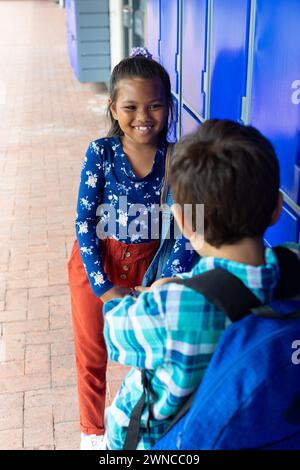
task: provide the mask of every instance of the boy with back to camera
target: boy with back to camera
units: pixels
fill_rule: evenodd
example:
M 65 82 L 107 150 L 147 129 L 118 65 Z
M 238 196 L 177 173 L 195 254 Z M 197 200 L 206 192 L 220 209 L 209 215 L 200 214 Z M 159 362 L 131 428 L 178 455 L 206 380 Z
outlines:
M 193 134 L 185 138 L 176 146 L 170 170 L 170 186 L 176 204 L 171 209 L 182 232 L 202 258 L 191 272 L 180 276 L 189 278 L 216 268 L 223 268 L 238 277 L 264 305 L 273 300 L 280 275 L 277 259 L 272 249 L 264 247 L 263 238 L 265 230 L 278 219 L 282 204 L 282 196 L 279 190 L 279 167 L 276 155 L 270 142 L 255 129 L 230 121 L 212 120 L 206 122 Z M 174 283 L 171 278 L 158 281 L 136 299 L 129 296 L 107 302 L 104 307 L 105 321 L 105 335 L 110 359 L 132 367 L 107 413 L 106 444 L 109 449 L 122 449 L 133 410 L 143 392 L 140 369 L 145 369 L 149 393 L 141 416 L 138 449 L 149 449 L 162 435 L 172 420 L 200 383 L 222 333 L 229 323 L 224 313 L 201 294 L 184 285 Z M 197 204 L 204 204 L 204 236 L 196 231 L 196 208 Z M 185 204 L 193 205 L 192 218 L 182 216 Z M 299 244 L 288 246 L 300 255 Z

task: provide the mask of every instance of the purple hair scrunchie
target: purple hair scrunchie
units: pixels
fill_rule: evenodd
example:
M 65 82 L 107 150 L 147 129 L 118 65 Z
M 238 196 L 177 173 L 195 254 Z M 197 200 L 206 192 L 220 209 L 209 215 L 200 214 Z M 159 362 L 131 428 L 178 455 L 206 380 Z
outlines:
M 131 50 L 130 57 L 132 57 L 143 56 L 148 59 L 152 59 L 152 55 L 148 50 L 147 48 L 143 47 L 135 47 Z

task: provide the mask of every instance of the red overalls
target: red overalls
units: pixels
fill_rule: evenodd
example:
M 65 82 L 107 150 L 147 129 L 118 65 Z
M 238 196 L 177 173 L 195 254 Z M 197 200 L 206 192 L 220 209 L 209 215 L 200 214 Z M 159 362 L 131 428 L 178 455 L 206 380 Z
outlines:
M 93 434 L 100 435 L 104 433 L 104 415 L 106 392 L 106 378 L 107 356 L 106 347 L 103 335 L 103 327 L 102 302 L 93 292 L 90 286 L 80 254 L 77 239 L 74 244 L 68 266 L 69 279 L 76 360 L 78 393 L 79 401 L 80 425 L 81 431 L 87 434 Z M 143 277 L 159 246 L 159 241 L 137 244 L 127 244 L 111 239 L 101 241 L 104 269 L 112 283 L 117 286 L 133 288 L 137 285 L 141 285 Z

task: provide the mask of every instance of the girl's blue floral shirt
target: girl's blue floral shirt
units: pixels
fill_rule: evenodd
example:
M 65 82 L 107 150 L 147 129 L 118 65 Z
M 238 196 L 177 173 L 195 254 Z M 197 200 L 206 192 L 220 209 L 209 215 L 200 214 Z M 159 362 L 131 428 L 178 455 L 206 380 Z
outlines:
M 76 220 L 76 233 L 81 255 L 89 280 L 92 290 L 99 297 L 113 286 L 104 270 L 101 255 L 101 238 L 108 236 L 115 239 L 128 244 L 149 242 L 159 239 L 160 233 L 160 219 L 159 210 L 161 194 L 164 182 L 165 166 L 165 160 L 168 142 L 162 141 L 156 152 L 152 169 L 148 175 L 144 177 L 136 176 L 123 150 L 120 138 L 116 136 L 92 141 L 86 153 L 83 164 L 79 189 Z M 190 270 L 194 262 L 194 253 L 186 249 L 186 240 L 183 238 L 176 240 L 173 250 L 162 274 L 163 277 L 169 277 Z

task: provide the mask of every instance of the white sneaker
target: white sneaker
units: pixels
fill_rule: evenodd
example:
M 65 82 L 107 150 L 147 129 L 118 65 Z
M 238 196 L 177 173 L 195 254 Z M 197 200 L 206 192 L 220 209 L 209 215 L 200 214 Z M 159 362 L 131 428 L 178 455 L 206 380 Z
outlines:
M 96 435 L 94 434 L 90 435 L 90 434 L 81 433 L 81 437 L 80 450 L 106 450 L 106 439 L 105 435 Z

